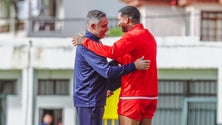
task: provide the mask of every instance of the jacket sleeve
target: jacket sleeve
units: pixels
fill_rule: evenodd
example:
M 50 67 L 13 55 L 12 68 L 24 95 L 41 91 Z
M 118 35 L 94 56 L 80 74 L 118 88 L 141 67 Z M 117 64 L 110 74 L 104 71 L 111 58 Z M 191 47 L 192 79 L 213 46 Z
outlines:
M 86 49 L 85 48 L 84 54 L 85 52 L 84 57 L 89 65 L 98 73 L 105 78 L 117 78 L 121 76 L 129 73 L 135 70 L 136 70 L 135 64 L 134 63 L 130 63 L 126 65 L 122 66 L 112 66 L 107 62 L 106 58 L 102 57 L 98 55 L 97 55 L 91 51 L 90 51 Z
M 118 78 L 111 78 L 107 79 L 108 89 L 109 90 L 114 91 L 121 87 L 121 77 L 116 77 Z M 118 66 L 119 64 L 114 60 L 113 60 L 108 63 L 112 66 Z
M 113 59 L 117 58 L 118 57 L 128 53 L 132 51 L 135 47 L 135 43 L 136 43 L 129 34 L 126 34 L 122 36 L 122 38 L 117 41 L 112 45 L 114 46 L 110 46 L 104 45 L 100 43 L 94 42 L 91 40 L 87 38 L 88 39 L 83 40 L 82 45 L 86 46 L 85 47 L 99 55 Z

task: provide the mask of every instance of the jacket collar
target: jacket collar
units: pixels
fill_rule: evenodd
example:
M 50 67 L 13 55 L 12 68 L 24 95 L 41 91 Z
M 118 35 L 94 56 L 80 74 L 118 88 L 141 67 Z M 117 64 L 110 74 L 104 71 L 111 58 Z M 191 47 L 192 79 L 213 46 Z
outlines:
M 131 31 L 135 29 L 144 29 L 142 24 L 140 23 L 138 24 L 137 24 L 131 27 L 128 31 Z
M 86 29 L 85 37 L 91 39 L 91 40 L 99 42 L 100 40 L 97 36 L 87 30 Z

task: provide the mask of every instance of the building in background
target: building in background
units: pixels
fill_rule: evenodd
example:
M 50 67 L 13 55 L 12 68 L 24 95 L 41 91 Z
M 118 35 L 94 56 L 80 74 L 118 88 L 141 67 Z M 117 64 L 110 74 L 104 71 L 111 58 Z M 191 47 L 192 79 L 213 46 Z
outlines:
M 117 14 L 119 9 L 126 4 L 137 6 L 142 14 L 142 23 L 156 36 L 158 47 L 158 61 L 159 89 L 159 100 L 158 109 L 152 125 L 222 125 L 222 84 L 222 0 L 118 0 L 109 1 L 99 0 L 83 0 L 79 1 L 75 0 L 71 1 L 57 0 L 18 0 L 11 3 L 7 0 L 2 0 L 0 3 L 0 111 L 0 125 L 39 125 L 43 115 L 48 112 L 53 113 L 54 125 L 56 125 L 61 118 L 63 125 L 72 125 L 77 124 L 75 112 L 72 101 L 72 92 L 73 70 L 75 54 L 75 48 L 71 44 L 71 37 L 80 32 L 84 32 L 84 18 L 87 12 L 92 9 L 100 9 L 107 13 L 110 20 L 110 27 L 115 27 L 117 24 Z M 104 44 L 111 44 L 119 37 L 110 37 L 103 39 Z M 103 124 L 117 124 L 117 120 L 106 119 Z
M 102 10 L 107 13 L 111 20 L 116 20 L 116 16 L 119 8 L 121 8 L 124 4 L 117 1 L 116 0 L 112 1 L 105 1 L 99 0 L 85 1 L 87 0 L 79 1 L 75 0 L 71 1 L 57 0 L 14 0 L 14 5 L 7 0 L 2 0 L 0 3 L 0 7 L 2 11 L 0 13 L 0 33 L 13 33 L 17 35 L 28 37 L 69 37 L 79 33 L 80 32 L 85 32 L 84 21 L 86 15 L 89 10 L 94 9 L 98 9 Z M 116 5 L 112 7 L 108 7 L 111 5 Z M 110 25 L 116 25 L 115 23 Z

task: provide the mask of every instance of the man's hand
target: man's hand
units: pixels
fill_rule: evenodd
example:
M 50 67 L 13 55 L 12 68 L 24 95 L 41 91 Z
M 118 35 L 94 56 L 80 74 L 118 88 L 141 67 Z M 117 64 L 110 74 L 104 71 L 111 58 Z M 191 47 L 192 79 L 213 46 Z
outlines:
M 107 98 L 113 95 L 113 91 L 109 90 L 107 90 L 106 96 Z
M 144 56 L 140 57 L 142 58 L 137 59 L 134 63 L 136 67 L 137 70 L 147 70 L 149 68 L 150 64 L 150 60 L 143 60 L 144 58 Z
M 86 38 L 81 34 L 78 35 L 73 37 L 72 42 L 72 43 L 74 46 L 81 45 L 83 40 Z

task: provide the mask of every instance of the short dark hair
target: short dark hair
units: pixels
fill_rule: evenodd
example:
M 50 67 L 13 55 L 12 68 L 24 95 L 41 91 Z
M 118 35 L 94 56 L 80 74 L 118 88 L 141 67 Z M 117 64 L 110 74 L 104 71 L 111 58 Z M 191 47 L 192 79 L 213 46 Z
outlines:
M 126 6 L 122 8 L 119 10 L 119 14 L 120 12 L 122 17 L 127 17 L 131 19 L 132 23 L 137 23 L 135 24 L 140 23 L 140 16 L 141 16 L 140 12 L 136 7 L 132 6 Z
M 86 23 L 88 26 L 91 22 L 98 23 L 102 17 L 106 17 L 106 14 L 103 12 L 99 10 L 93 10 L 89 11 L 86 17 Z

